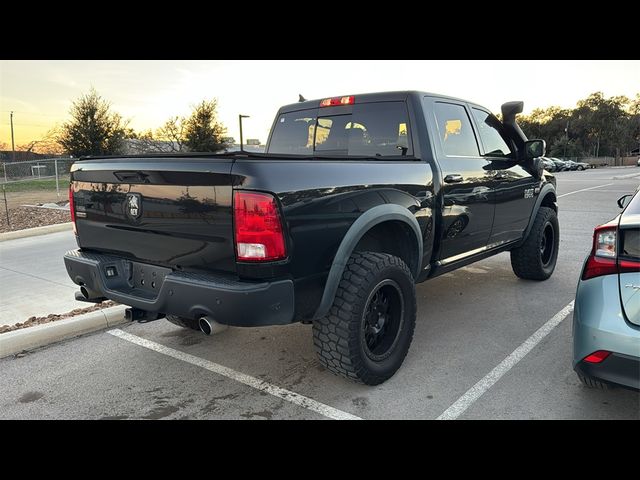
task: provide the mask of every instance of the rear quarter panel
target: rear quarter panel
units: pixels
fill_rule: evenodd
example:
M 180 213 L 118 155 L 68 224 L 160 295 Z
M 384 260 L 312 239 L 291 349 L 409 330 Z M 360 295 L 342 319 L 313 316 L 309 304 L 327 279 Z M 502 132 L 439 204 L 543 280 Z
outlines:
M 431 167 L 425 162 L 418 160 L 369 161 L 365 160 L 237 160 L 233 167 L 233 181 L 235 189 L 257 190 L 275 193 L 280 203 L 286 225 L 289 256 L 288 272 L 296 283 L 296 315 L 308 316 L 313 313 L 321 298 L 326 278 L 337 250 L 348 229 L 361 214 L 373 207 L 387 203 L 399 205 L 406 208 L 416 217 L 422 233 L 424 246 L 423 264 L 431 258 L 433 222 L 433 175 Z

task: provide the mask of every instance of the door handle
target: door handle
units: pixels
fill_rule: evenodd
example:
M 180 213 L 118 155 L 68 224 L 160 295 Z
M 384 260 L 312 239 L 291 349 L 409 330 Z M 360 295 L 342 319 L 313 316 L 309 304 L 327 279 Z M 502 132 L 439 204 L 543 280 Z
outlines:
M 444 182 L 447 183 L 459 183 L 463 181 L 463 179 L 462 175 L 458 174 L 449 174 L 444 177 Z

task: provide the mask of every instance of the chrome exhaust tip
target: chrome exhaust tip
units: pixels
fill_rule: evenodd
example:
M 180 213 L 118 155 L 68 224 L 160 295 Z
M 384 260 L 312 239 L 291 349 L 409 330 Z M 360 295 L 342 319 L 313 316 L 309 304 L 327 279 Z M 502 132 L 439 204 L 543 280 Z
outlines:
M 228 326 L 219 323 L 210 317 L 204 316 L 199 318 L 198 323 L 200 329 L 204 334 L 209 335 L 213 335 L 221 332 L 227 329 Z

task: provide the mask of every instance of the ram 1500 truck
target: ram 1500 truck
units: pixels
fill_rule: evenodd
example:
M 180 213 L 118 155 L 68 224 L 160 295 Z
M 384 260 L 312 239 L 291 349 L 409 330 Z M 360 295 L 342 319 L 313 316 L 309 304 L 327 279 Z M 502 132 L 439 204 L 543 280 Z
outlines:
M 312 323 L 313 340 L 320 361 L 332 372 L 371 385 L 382 383 L 399 369 L 411 344 L 416 318 L 415 284 L 504 251 L 509 251 L 514 272 L 520 278 L 545 281 L 555 269 L 559 243 L 555 178 L 543 169 L 544 140 L 528 140 L 516 123 L 515 115 L 523 110 L 522 101 L 502 105 L 502 121 L 480 105 L 459 99 L 415 91 L 340 96 L 280 107 L 271 129 L 265 153 L 181 154 L 83 158 L 72 166 L 69 203 L 79 248 L 63 256 L 70 279 L 80 286 L 79 299 L 96 302 L 106 298 L 128 305 L 127 316 L 136 321 L 164 318 L 178 325 L 211 333 L 218 324 L 238 326 L 286 325 L 295 322 Z

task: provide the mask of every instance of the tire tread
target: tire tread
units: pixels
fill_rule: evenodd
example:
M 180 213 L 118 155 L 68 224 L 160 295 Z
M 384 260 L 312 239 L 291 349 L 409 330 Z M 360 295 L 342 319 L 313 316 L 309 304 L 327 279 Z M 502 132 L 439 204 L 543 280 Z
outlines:
M 392 376 L 394 372 L 389 375 L 377 375 L 370 371 L 357 353 L 359 348 L 359 320 L 369 293 L 365 286 L 370 285 L 377 272 L 389 267 L 396 267 L 413 280 L 413 276 L 404 261 L 397 257 L 389 254 L 373 252 L 354 252 L 348 261 L 328 315 L 315 321 L 313 327 L 313 342 L 320 361 L 327 369 L 338 375 L 353 379 L 361 383 L 372 385 L 380 384 Z M 406 317 L 415 319 L 416 305 L 415 295 L 404 299 L 410 304 L 405 306 L 409 310 Z M 407 321 L 409 345 L 414 333 L 415 321 Z M 407 356 L 405 350 L 402 360 Z

